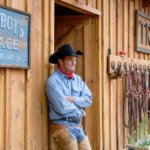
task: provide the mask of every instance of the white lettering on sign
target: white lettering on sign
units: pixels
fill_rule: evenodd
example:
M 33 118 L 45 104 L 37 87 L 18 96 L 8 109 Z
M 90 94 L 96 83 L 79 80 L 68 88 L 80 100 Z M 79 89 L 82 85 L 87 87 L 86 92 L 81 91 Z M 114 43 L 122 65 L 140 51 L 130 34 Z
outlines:
M 5 45 L 2 37 L 0 37 L 0 48 L 1 46 L 4 50 L 5 49 Z
M 1 16 L 1 23 L 0 24 L 2 28 L 6 28 L 6 15 L 2 13 L 0 14 Z
M 19 40 L 15 40 L 14 38 L 13 43 L 13 50 L 19 51 L 17 50 L 19 50 L 18 45 L 19 47 Z
M 17 31 L 17 27 L 19 22 L 17 21 L 19 20 L 14 20 L 14 32 L 16 35 Z
M 10 38 L 5 39 L 2 37 L 0 37 L 0 49 L 2 46 L 3 49 L 8 48 L 6 49 L 11 50 L 18 51 L 19 49 L 19 40 Z
M 142 43 L 144 43 L 144 26 L 146 26 L 146 31 L 147 35 L 146 33 L 147 39 L 147 45 L 150 45 L 150 25 L 149 24 L 144 22 L 145 21 L 140 21 L 141 26 L 142 24 L 142 29 L 141 27 L 142 31 L 141 37 L 142 35 L 141 39 L 142 37 Z
M 21 39 L 24 35 L 23 28 L 23 24 L 20 24 L 21 35 L 20 33 L 19 36 Z
M 12 39 L 11 38 L 7 38 L 6 41 L 6 46 L 8 50 L 12 50 Z
M 7 54 L 6 57 L 6 59 L 13 59 L 13 54 Z
M 13 22 L 12 17 L 9 16 L 7 19 L 7 26 L 8 30 L 11 30 L 13 26 Z
M 0 59 L 3 59 L 4 58 L 4 54 L 2 53 L 0 53 Z
M 147 29 L 147 45 L 149 45 L 150 43 L 150 26 L 147 22 L 147 27 L 146 25 Z
M 24 34 L 23 26 L 24 28 L 24 26 L 22 22 L 17 20 L 18 19 L 15 19 L 10 16 L 7 17 L 7 15 L 3 13 L 0 13 L 0 27 L 3 28 L 7 28 L 9 30 L 13 30 L 14 34 L 17 34 L 17 29 L 20 29 L 20 31 L 18 31 L 19 37 L 22 38 L 23 38 Z

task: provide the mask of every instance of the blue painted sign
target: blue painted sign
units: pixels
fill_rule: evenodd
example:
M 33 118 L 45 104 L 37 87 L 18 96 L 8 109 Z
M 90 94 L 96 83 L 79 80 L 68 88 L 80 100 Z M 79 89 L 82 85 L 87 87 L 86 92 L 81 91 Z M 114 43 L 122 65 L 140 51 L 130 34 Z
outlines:
M 30 14 L 20 11 L 7 7 L 1 6 L 0 4 L 0 66 L 3 67 L 23 68 L 25 69 L 30 68 L 30 33 Z

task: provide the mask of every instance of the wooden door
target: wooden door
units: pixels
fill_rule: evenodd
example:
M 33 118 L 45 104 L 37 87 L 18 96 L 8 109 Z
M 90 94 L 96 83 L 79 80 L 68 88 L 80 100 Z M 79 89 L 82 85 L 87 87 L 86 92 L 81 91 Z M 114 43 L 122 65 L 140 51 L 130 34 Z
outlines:
M 56 16 L 55 21 L 55 51 L 57 51 L 59 47 L 60 47 L 65 44 L 71 44 L 75 52 L 78 50 L 82 51 L 85 54 L 82 56 L 77 58 L 76 68 L 75 73 L 79 75 L 87 85 L 93 94 L 94 94 L 94 88 L 93 90 L 94 84 L 94 75 L 93 77 L 94 71 L 93 73 L 94 65 L 94 54 L 92 44 L 92 39 L 91 35 L 92 27 L 93 20 L 91 16 L 87 15 L 82 16 L 82 15 L 78 16 Z M 85 108 L 86 113 L 86 117 L 83 119 L 82 123 L 92 145 L 93 135 L 93 109 L 91 105 L 91 107 Z M 56 70 L 57 66 L 55 66 Z

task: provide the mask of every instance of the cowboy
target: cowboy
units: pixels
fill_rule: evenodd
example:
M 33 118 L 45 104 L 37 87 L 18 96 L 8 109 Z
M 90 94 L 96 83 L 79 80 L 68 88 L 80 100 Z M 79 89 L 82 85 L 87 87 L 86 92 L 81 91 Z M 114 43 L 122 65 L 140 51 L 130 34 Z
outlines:
M 79 76 L 73 73 L 75 69 L 76 62 L 76 58 L 77 56 L 81 56 L 84 54 L 80 51 L 77 51 L 77 53 L 74 53 L 74 51 L 71 46 L 72 45 L 66 44 L 59 48 L 58 51 L 52 54 L 49 59 L 49 62 L 54 64 L 58 64 L 58 67 L 56 71 L 49 77 L 47 81 L 45 90 L 47 95 L 49 108 L 49 112 L 50 118 L 55 125 L 59 125 L 63 126 L 67 128 L 67 130 L 62 130 L 58 127 L 56 132 L 54 133 L 55 137 L 59 142 L 59 146 L 64 150 L 91 150 L 91 147 L 87 136 L 83 129 L 81 127 L 81 119 L 86 115 L 84 110 L 81 108 L 89 107 L 92 103 L 92 98 L 91 93 L 87 86 L 86 85 Z

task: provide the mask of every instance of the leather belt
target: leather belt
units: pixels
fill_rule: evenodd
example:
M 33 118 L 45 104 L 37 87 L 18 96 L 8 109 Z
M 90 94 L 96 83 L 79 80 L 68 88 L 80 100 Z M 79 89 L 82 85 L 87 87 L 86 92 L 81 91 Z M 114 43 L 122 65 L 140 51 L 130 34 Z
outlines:
M 70 122 L 76 123 L 80 123 L 81 121 L 81 119 L 80 118 L 68 117 L 64 117 L 58 120 L 64 120 Z M 57 120 L 52 120 L 55 121 Z

